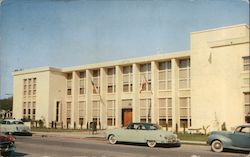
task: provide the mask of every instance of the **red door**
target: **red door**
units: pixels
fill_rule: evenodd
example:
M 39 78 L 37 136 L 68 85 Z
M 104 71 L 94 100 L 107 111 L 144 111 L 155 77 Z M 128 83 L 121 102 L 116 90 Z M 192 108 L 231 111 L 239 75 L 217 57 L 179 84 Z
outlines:
M 133 122 L 132 121 L 132 109 L 123 109 L 123 123 L 124 127 L 127 127 L 129 123 Z

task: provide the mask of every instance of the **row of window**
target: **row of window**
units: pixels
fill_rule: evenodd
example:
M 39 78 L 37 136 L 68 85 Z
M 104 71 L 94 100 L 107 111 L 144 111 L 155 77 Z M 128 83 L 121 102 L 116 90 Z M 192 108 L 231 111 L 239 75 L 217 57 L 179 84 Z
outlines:
M 165 126 L 172 127 L 172 99 L 170 98 L 160 98 L 159 101 L 159 123 L 160 125 Z M 180 105 L 179 109 L 180 113 L 180 119 L 184 122 L 182 122 L 181 126 L 187 126 L 185 127 L 191 126 L 191 110 L 190 99 L 189 97 L 187 98 L 180 98 Z M 152 108 L 151 99 L 141 99 L 140 102 L 140 121 L 143 122 L 151 122 L 151 121 Z M 116 122 L 116 104 L 115 100 L 108 100 L 107 103 L 106 109 L 107 121 L 107 125 L 110 126 L 115 126 Z M 92 120 L 97 122 L 98 125 L 100 122 L 100 101 L 93 101 L 92 104 Z M 85 124 L 86 116 L 86 102 L 82 100 L 79 104 L 78 114 L 79 116 L 79 125 Z M 71 102 L 67 102 L 67 115 L 66 115 L 68 123 L 70 123 L 71 117 Z M 129 102 L 131 101 L 125 100 L 123 101 Z
M 171 61 L 164 61 L 166 62 L 161 62 L 158 64 L 159 76 L 158 78 L 159 82 L 159 90 L 171 90 L 172 86 Z M 191 76 L 190 71 L 190 59 L 184 59 L 179 61 L 179 87 L 182 88 L 190 88 L 190 80 Z M 140 92 L 145 91 L 151 91 L 151 63 L 146 63 L 148 64 L 141 64 L 140 67 Z M 124 66 L 123 69 L 122 77 L 123 87 L 123 92 L 132 92 L 133 90 L 133 69 L 131 65 L 129 66 Z M 107 69 L 107 93 L 115 93 L 116 91 L 116 71 L 115 67 L 112 67 Z M 92 73 L 91 82 L 92 84 L 93 94 L 99 94 L 100 90 L 100 70 L 93 70 Z M 79 80 L 79 94 L 81 95 L 86 93 L 86 72 L 79 72 L 78 74 L 80 79 Z M 72 75 L 70 72 L 67 76 L 67 95 L 71 95 L 72 87 Z
M 36 102 L 34 101 L 32 102 L 23 102 L 23 118 L 26 119 L 30 119 L 35 120 L 36 114 Z
M 23 96 L 26 97 L 28 95 L 29 96 L 33 95 L 34 97 L 36 94 L 37 79 L 35 78 L 27 78 L 29 79 L 24 79 L 23 82 Z

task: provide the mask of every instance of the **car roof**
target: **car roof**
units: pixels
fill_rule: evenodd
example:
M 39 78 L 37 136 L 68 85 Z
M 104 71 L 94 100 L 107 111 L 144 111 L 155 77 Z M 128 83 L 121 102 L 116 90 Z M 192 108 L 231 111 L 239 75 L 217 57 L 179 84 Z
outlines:
M 3 121 L 15 122 L 13 121 L 23 122 L 21 120 L 11 119 L 5 119 Z
M 250 127 L 250 123 L 246 123 L 248 124 L 243 124 L 236 127 Z
M 136 124 L 149 125 L 154 125 L 154 123 L 141 122 L 131 122 L 131 124 Z

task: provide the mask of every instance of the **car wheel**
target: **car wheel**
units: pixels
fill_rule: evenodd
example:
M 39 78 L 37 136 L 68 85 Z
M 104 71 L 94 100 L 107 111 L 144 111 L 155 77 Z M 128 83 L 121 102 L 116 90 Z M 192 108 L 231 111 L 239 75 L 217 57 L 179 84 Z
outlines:
M 223 144 L 220 142 L 222 141 L 216 140 L 212 142 L 211 147 L 212 151 L 217 152 L 222 152 L 223 150 Z
M 117 137 L 116 139 L 115 135 L 110 135 L 108 139 L 110 144 L 115 144 L 117 141 Z
M 1 156 L 3 157 L 7 157 L 11 155 L 12 152 L 10 151 L 8 152 L 1 152 Z
M 151 148 L 155 147 L 156 143 L 156 141 L 150 140 L 148 142 L 147 140 L 147 145 Z

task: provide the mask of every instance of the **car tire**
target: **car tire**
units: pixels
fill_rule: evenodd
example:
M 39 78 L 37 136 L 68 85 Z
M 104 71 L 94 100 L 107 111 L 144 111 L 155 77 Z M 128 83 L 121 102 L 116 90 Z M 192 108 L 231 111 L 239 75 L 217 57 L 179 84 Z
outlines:
M 223 150 L 223 145 L 221 141 L 217 140 L 216 140 L 212 142 L 211 146 L 211 150 L 215 152 L 222 152 Z
M 116 144 L 117 142 L 117 137 L 114 135 L 110 135 L 108 139 L 109 143 L 112 144 Z
M 155 147 L 156 143 L 156 141 L 150 140 L 148 140 L 147 143 L 147 145 L 151 148 Z

